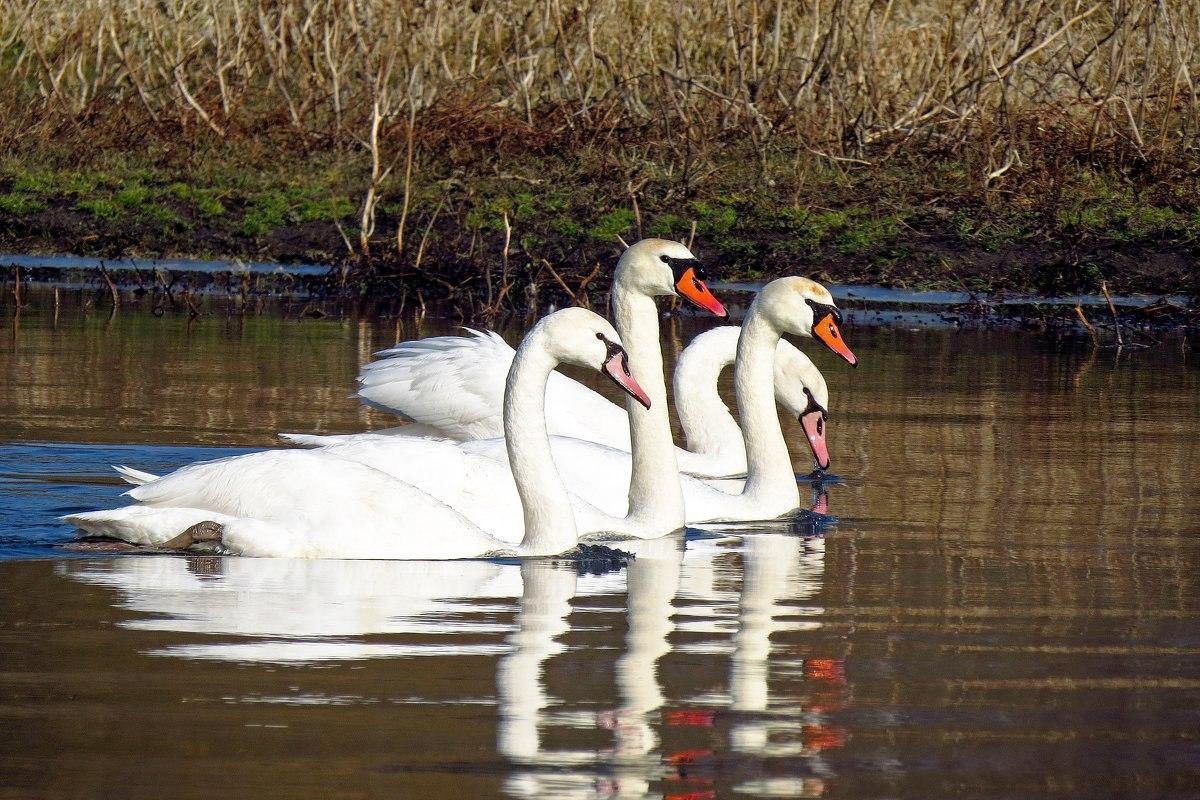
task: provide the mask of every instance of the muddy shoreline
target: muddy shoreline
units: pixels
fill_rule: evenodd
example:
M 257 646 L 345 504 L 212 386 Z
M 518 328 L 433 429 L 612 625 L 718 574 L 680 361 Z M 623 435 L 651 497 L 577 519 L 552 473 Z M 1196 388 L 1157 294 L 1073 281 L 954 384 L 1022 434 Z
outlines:
M 18 308 L 57 306 L 65 301 L 97 312 L 123 308 L 156 314 L 179 313 L 193 317 L 268 313 L 316 317 L 391 317 L 414 313 L 480 323 L 538 315 L 553 307 L 573 302 L 604 309 L 606 282 L 598 279 L 571 298 L 561 284 L 546 291 L 524 292 L 524 305 L 513 302 L 496 311 L 470 292 L 447 298 L 444 288 L 414 280 L 394 296 L 376 297 L 358 292 L 339 265 L 290 265 L 267 262 L 125 259 L 0 254 L 0 275 L 5 279 L 0 305 L 9 315 Z M 1171 332 L 1200 333 L 1200 309 L 1193 298 L 1182 294 L 1103 295 L 1085 294 L 1046 296 L 949 290 L 911 290 L 873 285 L 833 283 L 829 286 L 851 325 L 975 329 L 996 327 L 1078 333 L 1099 342 L 1116 342 L 1118 329 L 1125 344 L 1153 344 Z M 741 317 L 750 296 L 764 281 L 716 281 L 711 284 L 725 299 L 734 321 Z M 690 309 L 675 307 L 665 313 L 691 313 Z

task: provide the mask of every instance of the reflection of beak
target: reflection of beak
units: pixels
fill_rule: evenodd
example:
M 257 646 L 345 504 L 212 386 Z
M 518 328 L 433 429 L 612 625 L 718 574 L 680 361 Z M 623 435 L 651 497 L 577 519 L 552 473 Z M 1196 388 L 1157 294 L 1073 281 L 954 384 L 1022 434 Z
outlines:
M 856 367 L 858 363 L 857 359 L 842 339 L 839 329 L 831 314 L 823 317 L 812 329 L 813 335 L 832 351 L 852 365 Z
M 726 317 L 727 313 L 720 301 L 713 295 L 704 282 L 697 277 L 693 268 L 688 268 L 682 274 L 676 285 L 677 291 L 698 306 L 707 310 L 719 317 Z
M 648 396 L 632 375 L 627 364 L 627 354 L 622 348 L 616 348 L 602 366 L 601 371 L 609 377 L 624 391 L 639 402 L 648 410 L 651 405 L 651 401 Z
M 818 409 L 804 413 L 798 418 L 808 441 L 818 467 L 822 470 L 828 469 L 830 465 L 830 460 L 827 448 L 826 437 L 826 422 L 824 412 Z

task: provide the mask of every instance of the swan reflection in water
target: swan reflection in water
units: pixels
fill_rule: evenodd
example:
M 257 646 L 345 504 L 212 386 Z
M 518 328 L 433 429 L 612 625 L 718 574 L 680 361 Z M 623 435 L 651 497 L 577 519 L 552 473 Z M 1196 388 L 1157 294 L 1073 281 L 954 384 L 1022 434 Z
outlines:
M 823 608 L 805 603 L 821 590 L 824 566 L 824 539 L 763 531 L 747 536 L 684 541 L 679 537 L 628 543 L 638 556 L 621 572 L 580 576 L 572 565 L 540 559 L 509 565 L 484 561 L 420 562 L 131 557 L 63 563 L 58 569 L 73 580 L 114 589 L 116 606 L 145 614 L 119 623 L 129 629 L 197 634 L 207 641 L 163 645 L 150 655 L 244 663 L 300 664 L 433 655 L 496 656 L 497 749 L 512 765 L 503 787 L 512 796 L 604 797 L 711 796 L 718 783 L 758 796 L 819 796 L 831 772 L 820 753 L 841 744 L 844 733 L 825 718 L 843 702 L 844 680 L 840 660 L 803 658 L 796 647 L 772 647 L 772 634 L 819 627 Z M 617 705 L 565 703 L 546 690 L 546 669 L 558 656 L 595 647 L 568 643 L 581 631 L 606 630 L 597 613 L 580 614 L 578 599 L 624 595 L 625 639 L 609 640 L 618 653 L 610 676 L 604 650 L 587 656 L 589 691 L 603 698 L 614 687 Z M 660 661 L 674 652 L 707 660 L 698 686 L 676 678 L 665 688 L 660 681 Z M 771 697 L 770 677 L 803 679 L 802 696 Z M 707 691 L 712 675 L 727 659 L 729 679 L 726 692 Z M 608 731 L 611 745 L 563 747 L 560 742 L 580 742 Z M 688 741 L 688 748 L 664 752 L 662 738 L 670 727 L 672 742 Z

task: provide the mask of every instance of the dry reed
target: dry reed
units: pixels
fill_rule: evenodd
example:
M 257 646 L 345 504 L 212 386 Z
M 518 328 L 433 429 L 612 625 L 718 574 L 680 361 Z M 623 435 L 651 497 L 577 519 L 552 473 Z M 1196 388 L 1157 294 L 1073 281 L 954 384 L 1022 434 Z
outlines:
M 1197 150 L 1197 75 L 1200 68 L 1200 6 L 1187 0 L 905 2 L 900 0 L 750 0 L 692 4 L 669 0 L 594 0 L 577 5 L 554 0 L 474 0 L 452 3 L 375 0 L 12 0 L 0 5 L 0 111 L 5 117 L 0 144 L 75 133 L 133 141 L 150 134 L 205 141 L 279 134 L 306 147 L 360 148 L 369 155 L 358 245 L 367 250 L 383 183 L 402 174 L 405 211 L 394 240 L 402 248 L 415 151 L 494 146 L 558 147 L 567 142 L 607 148 L 665 166 L 684 185 L 703 178 L 720 146 L 748 142 L 764 164 L 779 152 L 844 165 L 876 163 L 908 148 L 950 152 L 972 147 L 978 180 L 987 188 L 1051 143 L 1069 140 L 1075 151 L 1127 162 L 1185 157 Z

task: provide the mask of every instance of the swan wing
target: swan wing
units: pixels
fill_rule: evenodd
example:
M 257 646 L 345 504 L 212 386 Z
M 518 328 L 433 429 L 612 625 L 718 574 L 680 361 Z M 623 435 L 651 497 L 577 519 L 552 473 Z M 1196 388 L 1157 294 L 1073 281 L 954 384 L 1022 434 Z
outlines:
M 470 336 L 443 336 L 403 342 L 378 353 L 379 359 L 364 366 L 358 378 L 358 397 L 366 404 L 434 428 L 446 436 L 461 440 L 499 436 L 503 434 L 502 403 L 506 377 L 516 352 L 497 333 L 469 330 Z
M 402 416 L 424 426 L 408 435 L 427 435 L 433 433 L 462 441 L 503 437 L 502 405 L 506 380 L 515 352 L 496 332 L 468 330 L 468 336 L 443 336 L 403 342 L 377 354 L 381 358 L 364 366 L 359 376 L 358 396 L 367 404 Z M 547 428 L 552 435 L 573 436 L 628 450 L 629 434 L 625 409 L 578 382 L 556 372 L 550 375 L 546 391 Z M 311 445 L 288 434 L 288 441 Z

